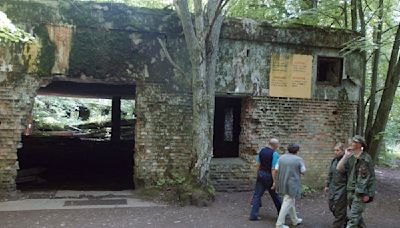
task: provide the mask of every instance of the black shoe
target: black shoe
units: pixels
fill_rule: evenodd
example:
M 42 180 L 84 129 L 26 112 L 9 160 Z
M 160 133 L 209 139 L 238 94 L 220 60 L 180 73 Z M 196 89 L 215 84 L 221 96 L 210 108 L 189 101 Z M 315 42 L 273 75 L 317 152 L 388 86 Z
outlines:
M 250 221 L 257 221 L 261 219 L 261 218 L 262 217 L 258 216 L 254 218 L 252 217 L 249 218 Z

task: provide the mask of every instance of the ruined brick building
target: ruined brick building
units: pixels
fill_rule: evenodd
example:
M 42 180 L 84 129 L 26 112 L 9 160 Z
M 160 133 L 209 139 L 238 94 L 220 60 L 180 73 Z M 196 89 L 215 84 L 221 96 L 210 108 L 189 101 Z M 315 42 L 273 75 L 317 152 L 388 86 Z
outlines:
M 119 155 L 114 143 L 105 155 L 89 154 L 89 159 L 99 159 L 104 166 L 115 158 L 126 161 L 126 176 L 134 181 L 135 186 L 150 186 L 173 170 L 185 172 L 189 168 L 191 141 L 191 95 L 190 64 L 182 31 L 174 11 L 128 7 L 122 4 L 72 3 L 65 1 L 28 1 L 8 0 L 0 2 L 0 7 L 16 25 L 36 35 L 36 43 L 29 45 L 0 43 L 0 191 L 15 191 L 17 171 L 23 165 L 17 153 L 18 149 L 31 146 L 21 142 L 21 135 L 26 126 L 36 94 L 63 94 L 112 98 L 118 107 L 118 98 L 127 97 L 135 100 L 137 117 L 134 129 L 135 140 L 129 145 L 120 146 L 126 149 Z M 342 45 L 357 36 L 349 31 L 324 29 L 300 26 L 291 28 L 279 28 L 245 19 L 226 19 L 222 29 L 217 72 L 214 147 L 214 157 L 211 162 L 210 175 L 215 187 L 220 190 L 251 190 L 254 179 L 254 156 L 273 137 L 278 137 L 285 147 L 290 142 L 297 142 L 302 146 L 300 154 L 305 159 L 308 170 L 305 183 L 316 186 L 323 181 L 334 144 L 339 141 L 345 141 L 353 132 L 360 87 L 363 61 L 359 53 L 341 54 Z M 293 59 L 305 56 L 309 63 L 297 68 L 291 65 L 290 70 L 309 70 L 300 86 L 309 83 L 305 97 L 296 97 L 297 93 L 284 95 L 297 86 L 272 93 L 271 85 L 275 87 L 288 85 L 271 81 L 271 74 L 279 72 L 280 63 Z M 158 38 L 164 41 L 172 57 L 188 74 L 183 75 L 176 71 L 166 57 L 158 42 Z M 41 161 L 48 159 L 55 164 L 65 164 L 69 155 L 58 156 L 56 151 L 50 155 L 41 157 Z M 24 160 L 35 159 L 34 155 L 26 155 Z M 72 162 L 68 166 L 72 167 L 78 165 Z

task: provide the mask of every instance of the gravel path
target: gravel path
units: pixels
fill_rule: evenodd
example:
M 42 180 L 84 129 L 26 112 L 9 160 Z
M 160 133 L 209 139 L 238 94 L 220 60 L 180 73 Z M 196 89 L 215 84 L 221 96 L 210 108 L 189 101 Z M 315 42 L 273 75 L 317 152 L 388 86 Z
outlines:
M 130 227 L 168 228 L 177 227 L 187 228 L 194 227 L 198 228 L 209 227 L 274 227 L 276 219 L 276 213 L 269 196 L 264 198 L 260 221 L 248 221 L 248 216 L 250 209 L 249 203 L 252 192 L 243 192 L 241 193 L 219 193 L 214 204 L 208 208 L 170 206 L 162 207 L 129 208 L 88 209 L 66 210 L 51 210 L 8 212 L 0 212 L 0 227 L 4 228 L 47 227 Z M 399 227 L 400 217 L 400 169 L 378 168 L 377 172 L 378 182 L 378 193 L 375 201 L 368 205 L 365 216 L 368 227 L 391 228 Z M 299 215 L 304 219 L 304 224 L 298 227 L 322 228 L 329 227 L 332 221 L 332 216 L 327 206 L 326 199 L 321 193 L 316 193 L 311 196 L 297 201 Z

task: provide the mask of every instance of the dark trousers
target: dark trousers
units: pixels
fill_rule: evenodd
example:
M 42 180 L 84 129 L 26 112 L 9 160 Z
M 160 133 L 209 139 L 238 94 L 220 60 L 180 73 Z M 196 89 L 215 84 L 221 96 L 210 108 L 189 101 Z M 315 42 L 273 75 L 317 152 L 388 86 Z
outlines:
M 252 201 L 252 207 L 250 215 L 250 219 L 257 219 L 259 214 L 259 210 L 261 203 L 261 199 L 266 190 L 268 191 L 274 203 L 278 213 L 278 215 L 281 207 L 282 201 L 278 194 L 274 191 L 276 190 L 271 190 L 272 185 L 273 181 L 271 173 L 269 173 L 265 171 L 259 170 L 257 175 L 257 179 L 255 187 L 255 189 Z
M 329 207 L 335 218 L 332 227 L 337 228 L 342 228 L 346 226 L 347 214 L 347 195 L 345 191 L 344 191 L 337 195 L 336 194 L 336 199 L 330 199 L 329 202 Z

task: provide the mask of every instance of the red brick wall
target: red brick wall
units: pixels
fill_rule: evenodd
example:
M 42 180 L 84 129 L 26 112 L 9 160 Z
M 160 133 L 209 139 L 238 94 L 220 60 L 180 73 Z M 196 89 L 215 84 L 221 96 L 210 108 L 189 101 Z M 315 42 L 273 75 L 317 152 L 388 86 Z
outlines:
M 299 155 L 305 159 L 307 170 L 305 177 L 305 184 L 312 186 L 317 186 L 323 183 L 327 170 L 328 165 L 333 155 L 333 146 L 338 142 L 347 142 L 347 140 L 353 133 L 353 126 L 356 119 L 356 103 L 325 100 L 313 100 L 286 98 L 257 97 L 245 99 L 243 103 L 240 142 L 240 156 L 244 159 L 250 162 L 254 162 L 254 157 L 258 150 L 267 144 L 271 137 L 277 137 L 281 142 L 281 151 L 284 152 L 288 144 L 295 142 L 300 144 L 301 148 Z
M 182 172 L 186 174 L 189 169 L 191 157 L 191 144 L 192 140 L 191 133 L 192 126 L 191 123 L 192 117 L 191 94 L 168 92 L 163 84 L 151 83 L 137 84 L 136 109 L 137 119 L 135 129 L 135 171 L 136 185 L 140 185 L 148 186 L 163 178 L 168 178 L 165 176 L 174 172 Z
M 18 166 L 17 157 L 17 148 L 21 146 L 21 134 L 26 126 L 26 119 L 32 108 L 36 90 L 39 86 L 37 81 L 29 76 L 25 75 L 21 75 L 21 79 L 16 86 L 4 83 L 0 85 L 0 166 L 0 192 L 13 191 L 16 189 L 15 180 L 17 173 Z

